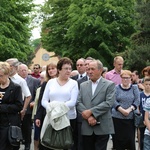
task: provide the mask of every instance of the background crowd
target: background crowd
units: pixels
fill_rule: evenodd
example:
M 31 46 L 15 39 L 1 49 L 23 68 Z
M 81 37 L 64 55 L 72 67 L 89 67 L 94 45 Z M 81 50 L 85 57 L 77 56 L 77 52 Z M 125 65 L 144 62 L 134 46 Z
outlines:
M 32 134 L 32 129 L 34 129 L 34 150 L 44 150 L 51 149 L 42 145 L 40 136 L 46 114 L 50 104 L 57 101 L 58 105 L 62 103 L 69 109 L 66 115 L 72 129 L 72 132 L 74 143 L 70 149 L 73 150 L 106 150 L 109 138 L 112 137 L 113 145 L 112 149 L 117 150 L 137 150 L 135 149 L 144 150 L 150 150 L 150 124 L 149 120 L 150 116 L 150 66 L 146 66 L 139 74 L 137 70 L 123 70 L 124 60 L 121 56 L 116 56 L 113 63 L 114 69 L 108 71 L 108 68 L 103 66 L 102 62 L 91 57 L 83 58 L 79 58 L 76 62 L 76 70 L 72 70 L 73 66 L 72 60 L 66 57 L 60 59 L 57 64 L 53 63 L 50 63 L 42 67 L 38 64 L 34 64 L 34 67 L 30 70 L 27 65 L 22 63 L 16 58 L 12 58 L 8 59 L 4 62 L 0 62 L 0 141 L 0 149 L 4 150 L 10 149 L 17 150 L 21 148 L 10 145 L 7 134 L 9 125 L 16 125 L 22 128 L 24 150 L 31 150 Z M 143 121 L 146 126 L 136 128 L 134 124 L 134 114 L 135 112 L 143 115 Z M 136 149 L 135 145 L 136 137 L 137 137 L 139 145 Z

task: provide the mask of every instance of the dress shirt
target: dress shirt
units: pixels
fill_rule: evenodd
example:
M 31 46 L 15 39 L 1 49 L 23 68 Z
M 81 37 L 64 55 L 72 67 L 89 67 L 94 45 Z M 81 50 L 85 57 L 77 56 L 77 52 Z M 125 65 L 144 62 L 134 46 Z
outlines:
M 115 69 L 112 70 L 106 73 L 105 78 L 112 81 L 113 82 L 117 85 L 121 84 L 121 79 L 120 74 L 115 71 Z
M 101 78 L 101 76 L 96 82 L 92 82 L 92 95 L 94 95 L 94 93 Z
M 82 73 L 84 74 L 79 74 L 78 77 L 78 79 L 80 79 L 84 77 L 85 75 L 86 77 L 86 73 Z

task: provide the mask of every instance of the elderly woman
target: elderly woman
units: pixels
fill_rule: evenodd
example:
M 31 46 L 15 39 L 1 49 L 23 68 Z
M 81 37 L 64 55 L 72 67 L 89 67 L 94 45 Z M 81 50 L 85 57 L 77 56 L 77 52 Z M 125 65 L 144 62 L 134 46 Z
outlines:
M 13 146 L 11 146 L 8 140 L 8 132 L 9 124 L 17 126 L 20 126 L 20 117 L 19 113 L 22 109 L 23 105 L 22 95 L 21 88 L 20 86 L 12 82 L 9 78 L 10 67 L 8 63 L 4 62 L 0 62 L 0 150 L 8 150 L 13 148 Z
M 60 102 L 64 102 L 65 105 L 70 109 L 67 114 L 67 116 L 70 121 L 70 123 L 73 129 L 75 128 L 76 119 L 75 121 L 76 115 L 76 109 L 75 107 L 77 99 L 78 93 L 78 85 L 76 81 L 70 78 L 70 76 L 72 69 L 72 62 L 69 58 L 65 57 L 63 58 L 62 58 L 58 61 L 57 66 L 58 73 L 58 77 L 53 79 L 49 80 L 45 88 L 45 89 L 42 100 L 42 104 L 44 108 L 47 108 L 49 102 L 56 101 Z
M 131 79 L 132 73 L 128 70 L 123 70 L 121 74 L 122 83 L 121 84 L 116 86 L 116 98 L 112 111 L 112 115 L 114 123 L 115 133 L 114 141 L 116 146 L 116 150 L 124 150 L 126 149 L 135 150 L 135 129 L 134 124 L 133 111 L 139 106 L 140 98 L 140 94 L 137 86 L 131 84 Z

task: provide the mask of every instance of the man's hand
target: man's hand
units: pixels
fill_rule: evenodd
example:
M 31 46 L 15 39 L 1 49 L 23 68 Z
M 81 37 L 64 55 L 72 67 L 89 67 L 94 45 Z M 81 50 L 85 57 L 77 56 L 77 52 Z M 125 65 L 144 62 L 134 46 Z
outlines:
M 22 109 L 20 112 L 21 115 L 21 119 L 22 121 L 24 117 L 26 112 L 26 109 Z
M 91 110 L 84 110 L 82 113 L 82 117 L 87 120 L 92 114 Z
M 92 126 L 96 125 L 97 121 L 96 120 L 93 116 L 91 116 L 88 118 L 88 122 L 90 126 Z

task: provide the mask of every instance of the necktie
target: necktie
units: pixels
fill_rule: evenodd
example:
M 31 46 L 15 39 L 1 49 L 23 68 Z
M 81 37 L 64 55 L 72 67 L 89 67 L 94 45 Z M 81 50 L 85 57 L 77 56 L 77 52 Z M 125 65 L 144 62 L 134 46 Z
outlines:
M 82 78 L 82 74 L 81 73 L 80 78 Z

